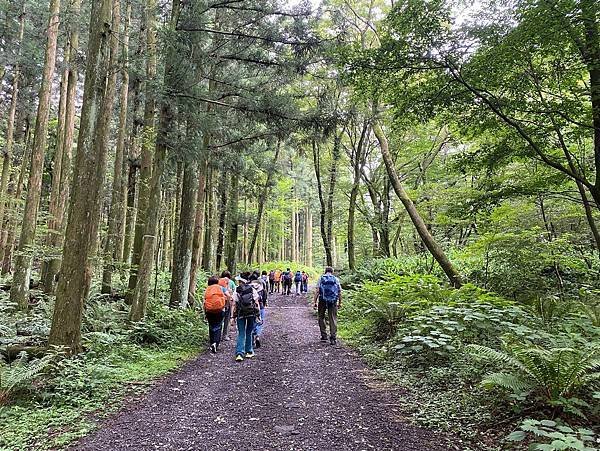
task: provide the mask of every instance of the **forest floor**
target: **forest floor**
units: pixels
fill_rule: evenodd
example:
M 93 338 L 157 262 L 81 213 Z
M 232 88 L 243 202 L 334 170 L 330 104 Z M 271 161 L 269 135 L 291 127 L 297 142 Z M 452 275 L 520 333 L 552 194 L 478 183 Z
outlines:
M 429 451 L 458 449 L 450 437 L 414 426 L 403 416 L 398 400 L 403 392 L 378 380 L 353 351 L 340 344 L 335 346 L 321 342 L 316 319 L 304 297 L 272 295 L 268 309 L 263 336 L 263 346 L 257 350 L 255 358 L 236 363 L 234 359 L 235 331 L 231 333 L 232 340 L 223 343 L 218 354 L 204 353 L 155 385 L 143 398 L 129 403 L 120 412 L 100 425 L 99 430 L 74 445 L 72 449 L 85 450 L 163 449 L 178 450 L 202 450 L 209 449 L 232 450 L 260 449 L 273 450 L 410 450 Z

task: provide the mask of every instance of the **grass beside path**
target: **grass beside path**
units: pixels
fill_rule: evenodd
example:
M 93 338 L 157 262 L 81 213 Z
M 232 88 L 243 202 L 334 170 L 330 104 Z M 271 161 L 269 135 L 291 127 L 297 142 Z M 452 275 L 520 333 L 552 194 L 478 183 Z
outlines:
M 49 449 L 60 449 L 94 429 L 98 421 L 119 409 L 127 397 L 145 391 L 150 382 L 180 367 L 182 363 L 197 355 L 200 351 L 197 346 L 160 348 L 129 345 L 120 347 L 98 359 L 90 358 L 60 361 L 61 379 L 46 382 L 47 386 L 40 386 L 38 396 L 18 398 L 14 404 L 0 408 L 0 450 Z

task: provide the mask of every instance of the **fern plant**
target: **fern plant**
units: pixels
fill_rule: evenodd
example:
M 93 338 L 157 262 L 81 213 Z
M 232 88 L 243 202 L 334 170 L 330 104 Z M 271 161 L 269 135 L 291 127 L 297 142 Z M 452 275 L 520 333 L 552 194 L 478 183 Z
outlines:
M 18 390 L 30 386 L 32 382 L 49 368 L 55 355 L 47 355 L 39 359 L 29 361 L 26 353 L 21 353 L 20 357 L 10 366 L 4 365 L 0 366 L 0 405 L 5 404 L 13 393 Z
M 495 372 L 485 377 L 481 384 L 488 387 L 499 387 L 514 392 L 515 394 L 534 393 L 540 396 L 546 403 L 555 404 L 564 398 L 568 398 L 581 389 L 596 383 L 600 378 L 600 367 L 599 348 L 584 350 L 569 348 L 558 348 L 544 349 L 536 347 L 516 347 L 507 352 L 499 351 L 488 347 L 477 345 L 469 345 L 468 349 L 473 355 L 498 365 L 513 369 L 511 371 Z

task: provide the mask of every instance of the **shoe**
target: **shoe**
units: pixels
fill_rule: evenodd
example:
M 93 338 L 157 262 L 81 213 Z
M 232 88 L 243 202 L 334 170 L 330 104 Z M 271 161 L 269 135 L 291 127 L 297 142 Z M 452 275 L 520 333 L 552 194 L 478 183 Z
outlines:
M 232 339 L 228 336 L 226 336 L 222 339 L 225 341 L 229 341 Z
M 216 354 L 217 350 L 217 345 L 216 343 L 212 343 L 210 347 L 210 349 L 211 353 Z
M 322 341 L 320 342 L 326 342 L 328 339 L 328 337 L 324 336 L 322 336 L 320 340 Z
M 245 357 L 248 358 L 253 358 L 255 356 L 254 352 L 250 353 L 246 353 Z
M 245 358 L 241 355 L 237 355 L 235 359 L 236 362 L 242 362 L 244 359 Z
M 330 338 L 330 344 L 332 345 L 336 345 L 337 343 L 336 338 Z
M 261 342 L 259 337 L 257 336 L 255 339 L 255 343 L 254 347 L 256 348 L 260 348 L 261 346 Z

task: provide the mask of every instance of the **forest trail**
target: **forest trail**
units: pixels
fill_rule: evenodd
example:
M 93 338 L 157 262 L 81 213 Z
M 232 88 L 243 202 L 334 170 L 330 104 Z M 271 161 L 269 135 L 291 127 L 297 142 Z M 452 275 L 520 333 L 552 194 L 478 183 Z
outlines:
M 354 353 L 343 346 L 320 342 L 317 322 L 303 296 L 271 296 L 262 345 L 253 360 L 234 363 L 234 340 L 225 342 L 217 355 L 203 354 L 157 384 L 142 399 L 127 406 L 118 414 L 105 422 L 98 431 L 80 441 L 72 448 L 79 450 L 148 450 L 152 449 L 185 450 L 369 450 L 437 451 L 455 449 L 445 437 L 409 424 L 396 406 L 399 394 L 387 387 L 383 388 Z

